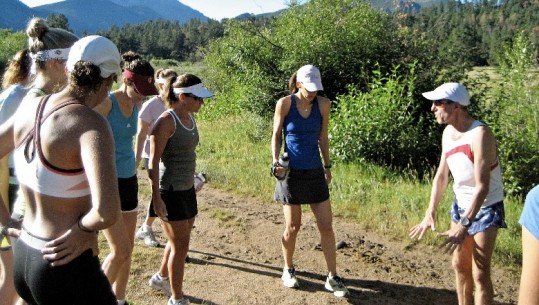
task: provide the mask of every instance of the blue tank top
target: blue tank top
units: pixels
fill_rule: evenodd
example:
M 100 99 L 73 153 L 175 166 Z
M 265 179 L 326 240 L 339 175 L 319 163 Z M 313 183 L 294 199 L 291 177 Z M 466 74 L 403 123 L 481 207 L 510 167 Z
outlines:
M 312 108 L 309 117 L 305 118 L 298 112 L 295 97 L 292 93 L 291 98 L 291 107 L 284 121 L 284 127 L 283 129 L 285 141 L 285 150 L 288 154 L 290 158 L 289 165 L 290 169 L 300 169 L 298 170 L 322 168 L 322 165 L 319 148 L 319 140 L 322 123 L 322 116 L 319 109 L 317 97 L 313 102 Z
M 137 132 L 137 128 L 138 108 L 133 105 L 133 112 L 130 117 L 125 117 L 121 111 L 119 104 L 113 93 L 109 93 L 109 96 L 112 102 L 112 107 L 107 119 L 111 127 L 115 143 L 115 153 L 116 167 L 118 178 L 130 178 L 136 174 L 135 155 L 133 144 L 134 137 Z

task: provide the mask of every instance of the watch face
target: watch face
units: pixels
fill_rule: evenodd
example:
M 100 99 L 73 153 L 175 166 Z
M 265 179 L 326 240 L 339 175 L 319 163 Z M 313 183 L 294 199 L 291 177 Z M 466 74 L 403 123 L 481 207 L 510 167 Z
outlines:
M 470 221 L 469 219 L 465 217 L 461 217 L 460 221 L 458 222 L 461 224 L 466 227 L 470 225 Z

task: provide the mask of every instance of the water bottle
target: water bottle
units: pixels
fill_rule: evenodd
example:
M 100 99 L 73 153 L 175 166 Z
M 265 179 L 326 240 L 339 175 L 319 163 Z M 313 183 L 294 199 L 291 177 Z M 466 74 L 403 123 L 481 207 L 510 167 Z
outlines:
M 206 181 L 205 174 L 203 173 L 199 173 L 194 175 L 194 187 L 196 191 L 199 191 L 202 187 L 203 185 Z
M 281 176 L 277 176 L 278 181 L 279 180 L 283 180 L 287 177 L 286 176 L 288 169 L 289 161 L 289 157 L 287 153 L 285 151 L 280 157 L 278 161 L 278 165 L 281 167 L 285 168 L 285 173 Z

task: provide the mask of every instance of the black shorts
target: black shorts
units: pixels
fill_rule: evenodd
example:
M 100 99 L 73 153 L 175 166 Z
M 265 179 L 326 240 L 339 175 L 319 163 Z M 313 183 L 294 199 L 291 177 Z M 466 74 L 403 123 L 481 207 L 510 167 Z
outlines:
M 136 211 L 138 204 L 138 180 L 136 175 L 129 178 L 118 178 L 118 183 L 121 205 L 121 212 L 127 212 Z
M 26 232 L 22 232 L 21 236 L 14 246 L 14 280 L 17 293 L 30 305 L 94 305 L 98 304 L 105 305 L 116 305 L 117 301 L 110 284 L 102 270 L 98 257 L 93 255 L 92 250 L 88 249 L 79 256 L 65 266 L 51 267 L 49 263 L 43 259 L 43 255 L 40 250 L 47 241 L 30 235 Z
M 161 197 L 165 204 L 167 211 L 168 215 L 167 217 L 169 221 L 177 221 L 190 219 L 196 216 L 198 212 L 196 194 L 194 187 L 188 190 L 182 191 L 173 191 L 172 187 L 168 190 L 160 190 Z M 157 216 L 153 210 L 150 211 L 150 216 L 155 217 Z
M 298 170 L 290 169 L 286 179 L 284 180 L 277 180 L 274 196 L 274 200 L 286 204 L 307 204 L 320 203 L 329 199 L 330 195 L 323 168 L 307 170 Z

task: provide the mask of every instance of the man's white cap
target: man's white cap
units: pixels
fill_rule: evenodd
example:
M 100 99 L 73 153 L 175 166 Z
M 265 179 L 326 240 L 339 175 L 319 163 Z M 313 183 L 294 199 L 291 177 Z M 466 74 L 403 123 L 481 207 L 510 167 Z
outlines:
M 321 75 L 319 69 L 312 65 L 305 65 L 300 68 L 297 72 L 297 81 L 302 83 L 306 90 L 312 92 L 319 91 L 323 90 L 321 79 Z
M 115 73 L 119 73 L 120 69 L 121 57 L 117 47 L 113 42 L 103 36 L 95 35 L 90 35 L 79 40 L 71 47 L 66 65 L 69 72 L 73 71 L 76 63 L 81 60 L 89 62 L 99 67 L 101 71 L 100 76 L 106 78 Z
M 454 82 L 445 83 L 435 89 L 435 90 L 423 93 L 422 94 L 426 99 L 434 101 L 437 100 L 450 100 L 458 103 L 464 106 L 468 106 L 470 103 L 470 97 L 468 92 L 466 88 L 462 85 L 458 83 Z

